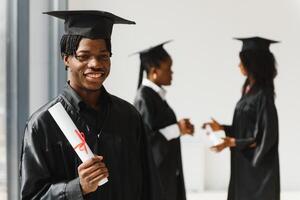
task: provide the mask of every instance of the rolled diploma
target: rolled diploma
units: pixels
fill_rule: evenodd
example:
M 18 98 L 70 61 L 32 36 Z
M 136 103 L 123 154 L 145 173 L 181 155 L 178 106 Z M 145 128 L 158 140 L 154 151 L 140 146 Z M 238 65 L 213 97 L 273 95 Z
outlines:
M 82 139 L 80 136 L 80 132 L 66 111 L 60 102 L 59 102 L 54 105 L 48 109 L 48 110 L 67 139 L 72 146 L 82 162 L 84 162 L 94 157 L 93 153 L 89 147 L 85 142 L 83 143 Z M 100 186 L 108 182 L 107 178 L 101 180 L 98 184 Z
M 215 135 L 217 134 L 213 133 L 212 129 L 208 126 L 206 128 L 206 134 L 212 145 L 215 146 L 220 144 L 224 141 L 222 139 Z

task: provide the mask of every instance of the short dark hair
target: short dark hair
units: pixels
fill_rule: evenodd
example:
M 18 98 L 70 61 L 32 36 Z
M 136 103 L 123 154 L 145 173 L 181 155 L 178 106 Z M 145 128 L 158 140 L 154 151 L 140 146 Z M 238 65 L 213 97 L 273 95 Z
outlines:
M 243 51 L 239 54 L 241 61 L 247 72 L 255 81 L 254 86 L 260 88 L 264 89 L 268 89 L 273 93 L 271 94 L 275 95 L 274 80 L 277 74 L 276 61 L 274 55 L 269 51 L 255 51 L 249 50 L 247 51 Z M 243 94 L 244 94 L 246 86 L 247 86 L 249 82 L 248 78 L 245 82 L 243 89 Z
M 61 39 L 60 44 L 61 54 L 62 58 L 65 56 L 75 55 L 75 53 L 77 49 L 82 38 L 84 38 L 83 36 L 77 35 L 63 35 Z M 110 55 L 112 55 L 111 48 L 111 40 L 109 39 L 105 39 L 105 41 L 107 49 L 110 53 Z

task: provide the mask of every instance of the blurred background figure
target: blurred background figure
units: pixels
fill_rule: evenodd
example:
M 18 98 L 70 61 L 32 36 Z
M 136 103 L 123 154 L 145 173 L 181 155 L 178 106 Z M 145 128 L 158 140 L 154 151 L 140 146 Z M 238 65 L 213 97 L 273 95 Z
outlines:
M 276 63 L 275 59 L 269 48 L 270 44 L 278 42 L 258 37 L 250 38 L 239 38 L 243 43 L 242 49 L 239 55 L 240 59 L 239 67 L 241 72 L 246 78 L 242 90 L 242 96 L 236 105 L 232 125 L 228 126 L 219 124 L 216 120 L 204 124 L 203 126 L 210 126 L 213 131 L 225 130 L 226 136 L 223 143 L 212 147 L 213 151 L 219 152 L 228 147 L 231 149 L 231 174 L 228 192 L 228 200 L 280 200 L 280 183 L 279 166 L 278 143 L 278 122 L 277 111 L 274 102 L 275 93 L 274 80 L 277 74 Z
M 141 114 L 146 126 L 146 128 L 151 145 L 155 163 L 159 172 L 159 176 L 161 180 L 162 188 L 167 200 L 185 200 L 186 196 L 182 166 L 180 140 L 180 136 L 187 134 L 192 135 L 194 131 L 194 127 L 191 123 L 189 119 L 182 119 L 178 121 L 174 112 L 168 104 L 166 100 L 166 90 L 161 86 L 166 86 L 171 85 L 172 77 L 172 59 L 163 46 L 163 45 L 171 41 L 167 41 L 149 49 L 139 52 L 140 58 L 140 71 L 138 85 L 138 89 L 134 103 L 135 106 Z M 143 78 L 144 71 L 146 71 L 147 77 Z

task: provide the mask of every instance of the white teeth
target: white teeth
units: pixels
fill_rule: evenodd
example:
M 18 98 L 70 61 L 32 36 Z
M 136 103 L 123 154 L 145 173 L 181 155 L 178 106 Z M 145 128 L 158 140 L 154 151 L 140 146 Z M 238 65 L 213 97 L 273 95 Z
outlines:
M 87 74 L 86 76 L 93 78 L 98 78 L 103 75 L 101 74 Z

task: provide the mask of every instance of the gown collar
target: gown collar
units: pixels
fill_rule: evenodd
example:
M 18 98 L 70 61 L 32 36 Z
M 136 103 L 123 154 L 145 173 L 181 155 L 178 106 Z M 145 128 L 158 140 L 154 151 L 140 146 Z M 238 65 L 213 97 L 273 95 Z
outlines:
M 164 101 L 166 98 L 166 90 L 164 88 L 160 87 L 148 79 L 144 78 L 142 81 L 142 85 L 145 86 L 149 87 L 155 91 L 155 92 L 159 94 L 159 95 Z

